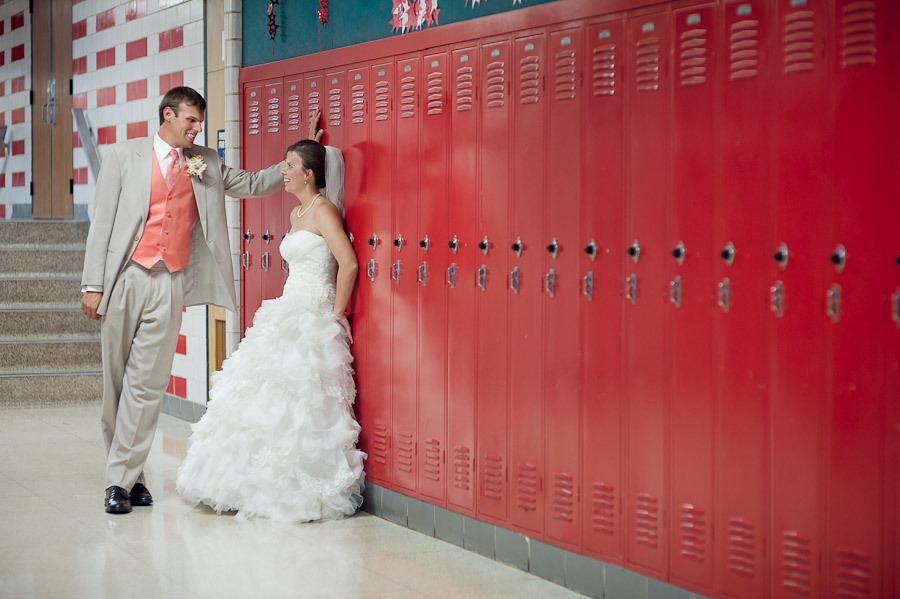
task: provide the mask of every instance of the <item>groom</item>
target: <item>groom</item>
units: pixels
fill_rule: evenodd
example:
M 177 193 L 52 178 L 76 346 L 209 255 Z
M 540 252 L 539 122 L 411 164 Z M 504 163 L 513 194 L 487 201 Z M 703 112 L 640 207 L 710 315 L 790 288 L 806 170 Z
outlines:
M 281 163 L 259 172 L 247 172 L 222 165 L 215 150 L 193 144 L 201 130 L 207 103 L 199 93 L 188 87 L 175 87 L 166 94 L 159 105 L 160 128 L 154 137 L 128 140 L 108 147 L 96 184 L 93 218 L 88 236 L 83 274 L 83 311 L 89 318 L 100 320 L 104 387 L 101 426 L 107 449 L 105 510 L 109 513 L 131 513 L 133 505 L 150 506 L 153 498 L 144 483 L 143 469 L 155 433 L 163 395 L 168 383 L 185 305 L 214 304 L 235 310 L 236 301 L 229 241 L 227 236 L 224 194 L 242 198 L 267 196 L 282 187 Z

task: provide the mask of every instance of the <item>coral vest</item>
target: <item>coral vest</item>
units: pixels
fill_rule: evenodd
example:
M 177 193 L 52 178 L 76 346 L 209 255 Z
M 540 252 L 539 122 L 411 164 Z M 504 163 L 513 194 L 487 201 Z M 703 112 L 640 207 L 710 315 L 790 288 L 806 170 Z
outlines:
M 167 186 L 165 178 L 154 154 L 149 212 L 141 239 L 131 257 L 132 260 L 148 269 L 162 259 L 170 272 L 176 272 L 186 267 L 190 260 L 194 226 L 199 217 L 191 180 L 183 166 L 171 190 Z

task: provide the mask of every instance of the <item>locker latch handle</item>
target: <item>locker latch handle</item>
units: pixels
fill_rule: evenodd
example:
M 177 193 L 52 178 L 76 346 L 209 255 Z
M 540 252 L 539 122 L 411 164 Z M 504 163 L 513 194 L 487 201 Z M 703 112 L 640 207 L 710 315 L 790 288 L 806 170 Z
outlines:
M 781 270 L 785 270 L 788 264 L 789 252 L 787 247 L 785 243 L 781 243 L 773 257 L 777 263 L 778 261 Z
M 419 246 L 423 248 L 426 254 L 427 252 L 428 254 L 430 243 L 430 241 L 428 235 L 426 234 L 423 239 L 419 242 Z
M 399 285 L 400 271 L 400 260 L 397 260 L 392 266 L 392 272 L 391 276 L 395 283 Z
M 774 285 L 770 287 L 770 307 L 779 319 L 783 316 L 784 304 L 783 282 L 777 281 Z
M 521 257 L 522 250 L 523 248 L 523 244 L 520 236 L 518 236 L 515 241 L 511 246 L 512 251 L 516 253 L 517 257 Z
M 730 309 L 730 279 L 726 277 L 717 284 L 718 292 L 718 304 L 726 314 Z
M 556 259 L 558 255 L 559 248 L 558 241 L 556 237 L 554 237 L 551 242 L 547 247 L 547 251 L 551 254 L 554 259 Z
M 480 248 L 483 252 L 486 257 L 487 256 L 489 251 L 489 247 L 490 247 L 488 236 L 485 235 L 484 239 L 478 244 L 479 250 Z
M 585 248 L 585 253 L 587 253 L 592 261 L 596 260 L 597 250 L 597 245 L 594 239 L 592 238 L 589 244 Z
M 844 247 L 842 244 L 838 244 L 834 252 L 830 258 L 831 261 L 835 266 L 836 271 L 839 273 L 843 272 L 846 264 L 846 252 Z
M 728 242 L 720 254 L 721 258 L 725 261 L 726 266 L 731 267 L 733 264 L 735 256 L 735 248 L 732 242 Z
M 455 234 L 450 242 L 448 242 L 448 246 L 454 253 L 455 255 L 458 251 L 458 239 L 456 235 Z
M 626 278 L 626 297 L 632 305 L 636 305 L 636 274 L 633 274 Z
M 283 257 L 281 261 L 282 265 L 282 271 L 284 272 L 288 272 L 288 264 L 287 262 Z
M 634 263 L 638 263 L 640 256 L 640 252 L 641 250 L 640 245 L 637 239 L 635 239 L 632 245 L 627 250 L 628 255 L 632 257 Z
M 354 240 L 354 236 L 352 232 L 351 231 L 348 235 L 349 240 L 351 243 L 352 244 Z
M 555 269 L 550 269 L 548 273 L 545 276 L 545 289 L 549 294 L 551 298 L 555 297 Z
M 679 265 L 683 265 L 686 253 L 685 248 L 683 241 L 679 241 L 675 248 L 673 249 L 672 254 L 676 260 Z
M 519 295 L 519 267 L 514 267 L 510 275 L 510 288 L 513 290 L 514 294 Z
M 371 246 L 373 250 L 375 250 L 377 245 L 377 234 L 373 234 L 372 237 L 367 240 L 367 243 Z
M 421 265 L 419 266 L 418 271 L 418 280 L 424 288 L 427 283 L 427 262 L 423 261 Z
M 486 265 L 481 265 L 478 270 L 477 276 L 477 280 L 478 284 L 482 291 L 486 291 Z
M 588 271 L 583 280 L 583 293 L 588 299 L 588 301 L 592 301 L 593 297 L 593 275 L 592 271 Z
M 367 266 L 367 275 L 373 283 L 375 279 L 375 268 L 376 264 L 374 259 L 371 259 Z
M 250 256 L 248 251 L 244 251 L 242 255 L 242 264 L 245 270 L 250 268 L 249 267 L 249 260 Z
M 455 288 L 456 276 L 456 263 L 451 263 L 447 270 L 447 283 L 452 287 L 450 288 Z
M 826 313 L 831 319 L 834 324 L 838 323 L 840 319 L 841 301 L 841 290 L 840 285 L 834 284 L 831 288 L 826 291 Z
M 402 235 L 398 233 L 397 237 L 392 242 L 395 247 L 397 247 L 398 251 L 402 251 L 403 240 Z
M 670 291 L 670 295 L 669 299 L 672 304 L 677 308 L 681 307 L 682 292 L 681 283 L 681 276 L 676 276 L 673 280 L 669 282 Z
M 262 265 L 265 272 L 268 272 L 269 264 L 269 253 L 265 252 L 262 257 Z

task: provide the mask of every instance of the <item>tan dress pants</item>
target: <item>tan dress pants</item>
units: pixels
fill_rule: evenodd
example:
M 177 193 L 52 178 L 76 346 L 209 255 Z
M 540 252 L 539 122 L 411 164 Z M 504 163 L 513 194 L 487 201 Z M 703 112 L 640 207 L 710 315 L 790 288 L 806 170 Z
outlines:
M 104 385 L 101 426 L 108 453 L 106 472 L 106 488 L 113 485 L 121 487 L 130 492 L 136 482 L 144 483 L 143 470 L 154 438 L 164 393 L 169 381 L 182 319 L 183 303 L 183 272 L 170 273 L 161 260 L 150 271 L 130 260 L 113 287 L 106 312 L 101 321 L 101 336 Z

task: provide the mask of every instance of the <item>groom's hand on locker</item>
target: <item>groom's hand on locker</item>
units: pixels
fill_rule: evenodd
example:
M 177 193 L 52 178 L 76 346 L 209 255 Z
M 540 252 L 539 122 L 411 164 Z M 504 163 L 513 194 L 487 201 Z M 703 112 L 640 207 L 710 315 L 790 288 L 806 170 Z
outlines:
M 100 320 L 101 316 L 96 313 L 103 295 L 102 292 L 92 292 L 88 291 L 88 292 L 83 293 L 82 302 L 82 311 L 87 317 L 93 320 Z

